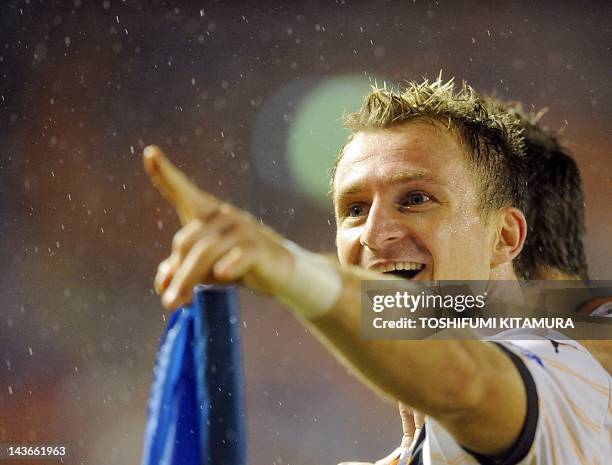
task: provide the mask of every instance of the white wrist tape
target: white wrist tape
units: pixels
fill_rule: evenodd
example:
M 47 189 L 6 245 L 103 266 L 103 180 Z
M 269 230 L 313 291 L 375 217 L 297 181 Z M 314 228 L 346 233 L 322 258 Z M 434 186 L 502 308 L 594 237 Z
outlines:
M 342 279 L 336 268 L 321 256 L 310 252 L 290 241 L 285 241 L 284 246 L 294 255 L 294 268 L 290 284 L 287 289 L 279 295 L 279 299 L 304 318 L 308 319 L 323 315 L 332 308 L 340 296 L 342 288 Z

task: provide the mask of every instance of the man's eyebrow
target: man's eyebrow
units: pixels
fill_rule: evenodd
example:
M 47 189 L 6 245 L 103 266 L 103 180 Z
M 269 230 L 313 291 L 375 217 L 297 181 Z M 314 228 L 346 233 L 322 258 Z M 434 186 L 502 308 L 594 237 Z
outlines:
M 435 182 L 439 183 L 440 181 L 428 171 L 420 170 L 413 170 L 409 171 L 402 171 L 394 173 L 390 176 L 387 182 L 392 185 L 406 183 L 417 180 L 422 180 Z M 351 196 L 359 193 L 364 190 L 364 186 L 359 181 L 354 183 L 350 183 L 345 189 L 338 190 L 338 196 L 339 198 Z
M 421 180 L 438 181 L 429 171 L 419 170 L 413 170 L 411 171 L 403 171 L 397 172 L 392 174 L 390 178 L 390 184 L 396 184 L 403 183 L 415 180 Z

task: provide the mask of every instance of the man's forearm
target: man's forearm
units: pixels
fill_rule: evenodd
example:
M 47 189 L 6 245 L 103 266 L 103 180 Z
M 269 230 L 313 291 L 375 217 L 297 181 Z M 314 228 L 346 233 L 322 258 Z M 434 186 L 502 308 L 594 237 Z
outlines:
M 342 290 L 333 308 L 317 317 L 308 319 L 309 324 L 315 328 L 326 345 L 345 362 L 352 366 L 367 382 L 392 397 L 431 414 L 439 414 L 462 408 L 473 401 L 474 393 L 470 392 L 470 380 L 475 380 L 479 370 L 474 359 L 474 352 L 489 350 L 485 343 L 479 341 L 451 340 L 434 341 L 380 340 L 364 339 L 361 334 L 361 282 L 366 279 L 375 280 L 386 279 L 379 274 L 352 267 L 338 268 L 342 281 Z M 417 282 L 409 282 L 417 293 L 426 287 Z
M 462 445 L 484 454 L 502 454 L 511 446 L 521 430 L 526 411 L 526 400 L 521 380 L 510 360 L 493 344 L 477 340 L 369 340 L 361 337 L 360 316 L 361 281 L 365 279 L 384 279 L 378 274 L 355 268 L 338 269 L 342 279 L 342 290 L 334 306 L 319 316 L 307 319 L 324 344 L 345 363 L 354 368 L 364 381 L 389 396 L 407 404 L 439 420 Z M 416 292 L 423 290 L 423 285 L 417 282 L 409 282 Z

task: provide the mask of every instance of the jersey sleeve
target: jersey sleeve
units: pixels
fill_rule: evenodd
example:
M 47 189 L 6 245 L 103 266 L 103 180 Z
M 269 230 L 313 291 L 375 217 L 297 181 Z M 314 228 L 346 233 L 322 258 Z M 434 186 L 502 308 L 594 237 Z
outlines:
M 586 349 L 575 341 L 559 341 L 544 338 L 536 340 L 505 342 L 497 342 L 513 359 L 523 378 L 528 395 L 528 414 L 523 431 L 514 451 L 524 452 L 524 457 L 517 461 L 501 462 L 505 465 L 545 465 L 568 464 L 585 465 L 606 463 L 612 455 L 610 436 L 610 376 Z M 535 396 L 529 392 L 535 387 Z M 535 399 L 538 405 L 532 405 Z
M 500 458 L 485 457 L 462 448 L 446 430 L 433 419 L 427 418 L 427 436 L 423 446 L 423 464 L 492 465 L 605 465 L 612 456 L 610 395 L 611 391 L 610 375 L 585 348 L 575 341 L 557 341 L 542 337 L 535 340 L 494 341 L 512 360 L 521 376 L 527 393 L 527 414 L 522 431 L 507 456 Z

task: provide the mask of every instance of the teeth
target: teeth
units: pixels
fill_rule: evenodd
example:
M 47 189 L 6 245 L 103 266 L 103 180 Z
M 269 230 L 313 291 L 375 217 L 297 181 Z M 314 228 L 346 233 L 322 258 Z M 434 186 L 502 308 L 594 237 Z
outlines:
M 384 273 L 393 271 L 410 270 L 420 270 L 425 266 L 421 263 L 413 262 L 395 262 L 397 263 L 392 263 L 384 265 L 381 265 L 376 268 L 376 271 Z

